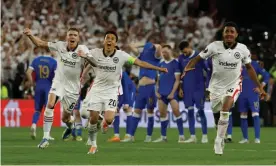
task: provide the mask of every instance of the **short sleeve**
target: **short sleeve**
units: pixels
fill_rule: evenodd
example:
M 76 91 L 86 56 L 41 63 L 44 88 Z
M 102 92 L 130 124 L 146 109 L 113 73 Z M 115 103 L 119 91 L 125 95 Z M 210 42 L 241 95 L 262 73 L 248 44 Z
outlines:
M 174 66 L 174 74 L 176 75 L 181 73 L 180 70 L 179 63 L 176 59 L 175 61 Z
M 98 58 L 100 53 L 100 49 L 96 48 L 94 49 L 88 50 L 88 48 L 86 47 L 88 51 L 88 56 L 91 57 L 93 57 L 96 61 Z M 84 49 L 83 51 L 86 53 Z
M 199 55 L 202 59 L 207 59 L 213 56 L 215 53 L 214 43 L 209 44 L 207 47 L 206 47 L 204 51 L 200 52 Z
M 32 62 L 30 66 L 28 67 L 33 70 L 34 70 L 34 69 L 36 65 L 36 57 Z
M 245 47 L 242 52 L 243 53 L 243 57 L 242 62 L 243 64 L 247 64 L 251 63 L 251 56 L 250 52 L 246 46 Z
M 58 46 L 59 42 L 48 42 L 48 47 L 50 51 L 54 51 L 54 52 L 58 51 Z
M 137 58 L 135 58 L 131 56 L 127 53 L 122 51 L 122 57 L 121 55 L 123 63 L 127 63 L 133 65 L 131 64 L 135 64 L 134 63 L 136 59 Z
M 83 45 L 82 46 L 81 50 L 86 54 L 89 54 L 89 48 L 88 50 L 87 46 Z

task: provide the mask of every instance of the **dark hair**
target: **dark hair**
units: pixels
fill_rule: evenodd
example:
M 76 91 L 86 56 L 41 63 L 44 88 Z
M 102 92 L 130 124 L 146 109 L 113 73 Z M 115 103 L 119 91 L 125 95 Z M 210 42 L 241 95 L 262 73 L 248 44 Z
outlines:
M 232 22 L 226 22 L 223 27 L 223 31 L 225 28 L 226 27 L 234 27 L 238 33 L 238 27 L 236 23 Z
M 163 48 L 173 49 L 172 48 L 170 45 L 166 44 L 162 45 L 162 49 Z
M 113 34 L 116 38 L 116 43 L 118 40 L 118 36 L 116 32 L 114 31 L 107 31 L 104 36 L 105 39 L 106 35 L 111 34 Z
M 80 33 L 79 29 L 74 27 L 72 27 L 68 29 L 67 32 L 71 31 L 75 31 L 79 33 L 78 34 Z
M 178 47 L 181 51 L 185 48 L 189 47 L 189 42 L 187 41 L 181 41 Z

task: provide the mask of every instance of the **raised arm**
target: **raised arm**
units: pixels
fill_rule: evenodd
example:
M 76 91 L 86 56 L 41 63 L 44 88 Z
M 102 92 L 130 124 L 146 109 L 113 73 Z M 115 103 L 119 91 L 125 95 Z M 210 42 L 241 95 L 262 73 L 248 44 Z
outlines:
M 79 56 L 85 59 L 86 61 L 87 59 L 87 61 L 91 66 L 96 67 L 97 67 L 97 63 L 95 59 L 94 60 L 93 56 L 89 56 L 89 53 L 84 54 L 86 53 L 82 50 L 79 50 L 78 52 L 78 56 Z
M 32 43 L 36 45 L 37 47 L 48 48 L 48 42 L 44 41 L 37 37 L 33 35 L 30 29 L 29 28 L 25 28 L 23 33 L 32 41 Z
M 141 43 L 131 43 L 133 44 L 129 44 L 129 48 L 131 49 L 131 52 L 133 52 L 135 56 L 139 56 L 140 52 L 139 53 L 138 47 L 142 47 L 145 45 Z

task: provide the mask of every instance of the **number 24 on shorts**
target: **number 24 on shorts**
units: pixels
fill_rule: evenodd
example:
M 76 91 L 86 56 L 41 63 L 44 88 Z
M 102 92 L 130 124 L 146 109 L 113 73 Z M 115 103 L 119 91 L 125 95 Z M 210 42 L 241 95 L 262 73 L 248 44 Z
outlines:
M 115 107 L 117 106 L 117 101 L 112 99 L 109 99 L 109 104 L 107 105 Z

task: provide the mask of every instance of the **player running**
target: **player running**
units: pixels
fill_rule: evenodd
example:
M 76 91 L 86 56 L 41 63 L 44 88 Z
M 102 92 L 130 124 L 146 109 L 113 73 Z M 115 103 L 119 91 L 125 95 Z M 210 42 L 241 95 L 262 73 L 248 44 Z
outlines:
M 187 110 L 188 108 L 188 118 L 189 128 L 191 136 L 188 140 L 184 141 L 184 143 L 196 143 L 197 141 L 195 133 L 195 120 L 194 105 L 196 105 L 201 122 L 202 132 L 203 133 L 201 141 L 203 143 L 208 143 L 207 130 L 207 121 L 204 110 L 206 82 L 208 82 L 208 76 L 206 80 L 204 77 L 203 71 L 204 69 L 207 73 L 207 68 L 204 60 L 200 60 L 195 66 L 195 70 L 191 71 L 185 75 L 186 76 L 182 78 L 182 85 L 181 85 L 179 90 L 179 94 L 183 99 L 184 104 L 186 108 Z M 196 57 L 197 57 L 198 53 L 199 52 L 197 52 L 191 48 L 190 44 L 186 41 L 182 41 L 179 45 L 179 48 L 183 54 L 179 56 L 178 61 L 179 59 L 180 69 L 182 73 L 183 71 L 186 66 L 190 60 Z
M 47 42 L 40 39 L 32 34 L 30 29 L 26 28 L 24 32 L 35 45 L 39 47 L 48 48 L 57 55 L 57 68 L 55 72 L 55 76 L 48 96 L 48 100 L 46 108 L 44 114 L 44 123 L 43 127 L 44 135 L 42 140 L 38 146 L 38 148 L 44 148 L 48 147 L 49 143 L 49 135 L 53 121 L 54 112 L 54 108 L 58 100 L 60 100 L 63 108 L 62 120 L 67 126 L 67 127 L 62 136 L 62 139 L 67 139 L 71 134 L 73 126 L 73 122 L 74 118 L 71 114 L 79 97 L 80 87 L 80 83 L 81 67 L 83 63 L 83 59 L 86 59 L 91 65 L 96 66 L 93 58 L 89 57 L 84 57 L 83 58 L 78 57 L 77 52 L 80 49 L 89 54 L 88 48 L 84 45 L 79 45 L 79 41 L 80 39 L 79 34 L 79 30 L 75 28 L 70 28 L 67 32 L 66 42 L 59 41 L 57 42 Z
M 220 117 L 218 123 L 217 130 L 217 134 L 214 146 L 215 154 L 222 155 L 224 147 L 224 139 L 226 132 L 228 124 L 229 118 L 229 111 L 230 109 L 236 101 L 240 93 L 242 85 L 241 75 L 242 67 L 243 63 L 247 70 L 249 77 L 252 79 L 259 89 L 259 93 L 263 99 L 266 95 L 258 79 L 254 69 L 251 64 L 250 52 L 245 45 L 235 41 L 238 35 L 237 29 L 237 25 L 233 22 L 229 22 L 224 25 L 223 32 L 223 41 L 217 41 L 213 42 L 207 46 L 205 50 L 201 52 L 198 56 L 192 59 L 185 68 L 182 77 L 188 72 L 195 69 L 195 65 L 203 59 L 212 58 L 212 67 L 213 71 L 208 89 L 210 92 L 210 99 L 212 103 L 212 108 L 213 112 L 220 112 Z
M 125 139 L 121 142 L 125 142 L 134 141 L 134 136 L 140 120 L 142 111 L 146 106 L 147 108 L 148 125 L 147 128 L 147 135 L 144 142 L 151 142 L 151 136 L 153 132 L 154 122 L 154 109 L 156 105 L 155 84 L 156 84 L 155 80 L 156 80 L 157 75 L 156 71 L 149 69 L 145 69 L 141 68 L 139 74 L 139 82 L 138 87 L 137 94 L 135 98 L 135 109 L 133 115 L 132 122 L 131 137 Z M 161 45 L 157 44 L 152 44 L 156 42 L 155 41 L 154 37 L 150 37 L 148 41 L 144 46 L 143 44 L 143 50 L 140 55 L 139 59 L 149 63 L 156 66 L 159 65 L 161 58 Z M 138 47 L 140 47 L 141 46 L 134 44 L 136 45 L 130 45 L 130 47 L 137 57 L 139 53 Z
M 80 141 L 84 140 L 82 138 L 82 120 L 80 114 L 80 110 L 82 102 L 81 97 L 82 96 L 80 96 L 77 102 L 77 104 L 76 104 L 73 112 L 74 116 L 74 126 L 75 126 L 72 130 L 72 132 L 73 140 Z M 69 137 L 68 138 L 69 140 Z
M 104 40 L 104 48 L 102 49 L 98 48 L 90 50 L 89 54 L 93 56 L 97 62 L 98 66 L 96 70 L 96 77 L 94 81 L 93 85 L 87 95 L 85 100 L 89 101 L 87 105 L 87 108 L 90 113 L 90 117 L 88 127 L 88 138 L 91 142 L 91 147 L 88 154 L 93 154 L 97 152 L 97 143 L 96 143 L 98 127 L 97 126 L 100 111 L 104 110 L 104 120 L 109 126 L 113 121 L 114 117 L 117 110 L 118 94 L 118 89 L 120 85 L 121 76 L 121 72 L 124 64 L 127 63 L 134 64 L 139 66 L 145 68 L 156 70 L 163 72 L 167 72 L 167 68 L 162 68 L 155 66 L 143 61 L 134 58 L 125 52 L 120 50 L 116 50 L 115 45 L 116 47 L 118 40 L 118 35 L 114 32 L 110 31 L 106 32 Z M 88 55 L 80 51 L 79 56 L 85 57 Z
M 167 128 L 169 122 L 167 112 L 167 108 L 168 104 L 170 104 L 174 115 L 176 117 L 176 121 L 179 133 L 179 137 L 178 141 L 179 143 L 183 143 L 184 141 L 183 122 L 181 114 L 179 110 L 178 95 L 177 90 L 179 86 L 180 80 L 180 75 L 179 64 L 177 60 L 173 58 L 173 54 L 172 49 L 169 45 L 163 45 L 162 48 L 163 61 L 160 64 L 161 67 L 164 67 L 168 69 L 168 73 L 161 73 L 159 74 L 156 88 L 156 95 L 158 99 L 158 106 L 160 114 L 161 126 L 161 137 L 153 142 L 167 142 L 167 138 L 166 134 Z
M 135 84 L 132 81 L 126 71 L 124 71 L 122 77 L 121 83 L 123 91 L 123 95 L 119 95 L 118 102 L 118 108 L 117 112 L 115 116 L 115 119 L 113 123 L 114 131 L 114 136 L 107 141 L 112 142 L 120 142 L 119 128 L 120 122 L 119 112 L 122 107 L 123 107 L 123 111 L 125 112 L 127 117 L 126 120 L 126 133 L 125 138 L 127 138 L 131 136 L 131 127 L 132 109 L 134 101 L 134 97 L 136 90 Z
M 35 93 L 34 97 L 35 105 L 35 111 L 33 115 L 31 130 L 31 138 L 34 139 L 36 138 L 36 125 L 39 119 L 40 115 L 41 112 L 44 106 L 46 106 L 49 92 L 52 84 L 52 81 L 54 77 L 57 64 L 56 60 L 50 56 L 44 55 L 43 56 L 39 56 L 34 59 L 28 69 L 26 73 L 27 79 L 27 84 L 29 87 L 34 85 L 33 84 L 35 83 Z M 35 53 L 39 48 L 35 47 L 34 49 Z M 34 77 L 34 81 L 32 75 L 34 71 L 35 76 Z M 49 140 L 53 140 L 53 138 L 49 136 Z

